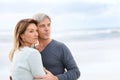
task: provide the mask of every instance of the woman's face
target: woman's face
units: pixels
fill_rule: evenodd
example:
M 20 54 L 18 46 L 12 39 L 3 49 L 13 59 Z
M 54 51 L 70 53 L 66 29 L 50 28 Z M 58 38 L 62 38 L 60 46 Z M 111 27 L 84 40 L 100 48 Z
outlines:
M 29 24 L 29 25 L 26 29 L 24 33 L 24 34 L 21 35 L 21 36 L 23 43 L 24 46 L 31 46 L 33 44 L 37 43 L 38 37 L 38 31 L 37 26 L 33 23 Z

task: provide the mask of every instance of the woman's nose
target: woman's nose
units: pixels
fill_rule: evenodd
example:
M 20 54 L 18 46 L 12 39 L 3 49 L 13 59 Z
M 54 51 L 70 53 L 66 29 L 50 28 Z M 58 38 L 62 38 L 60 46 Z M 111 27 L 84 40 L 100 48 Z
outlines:
M 35 35 L 36 36 L 38 36 L 38 32 L 36 30 Z

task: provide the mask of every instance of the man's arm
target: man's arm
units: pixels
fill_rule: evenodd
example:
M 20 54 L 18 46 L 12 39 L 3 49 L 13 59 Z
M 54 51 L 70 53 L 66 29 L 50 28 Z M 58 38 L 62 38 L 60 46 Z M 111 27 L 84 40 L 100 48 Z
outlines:
M 57 75 L 58 79 L 61 80 L 77 80 L 80 76 L 80 72 L 76 63 L 70 51 L 66 45 L 63 45 L 63 54 L 62 61 L 67 71 L 68 72 L 66 72 L 63 74 L 61 74 Z
M 58 80 L 57 76 L 54 76 L 51 72 L 44 68 L 44 70 L 46 74 L 47 75 L 39 75 L 34 77 L 34 79 L 38 79 L 47 80 Z

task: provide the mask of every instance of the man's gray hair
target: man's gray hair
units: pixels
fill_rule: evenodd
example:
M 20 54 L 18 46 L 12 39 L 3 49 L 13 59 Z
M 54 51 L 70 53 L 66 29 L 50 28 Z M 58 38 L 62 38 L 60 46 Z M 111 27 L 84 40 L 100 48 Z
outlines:
M 38 23 L 45 19 L 46 18 L 48 18 L 51 22 L 51 18 L 46 14 L 42 13 L 37 13 L 39 14 L 35 14 L 32 18 L 38 22 Z

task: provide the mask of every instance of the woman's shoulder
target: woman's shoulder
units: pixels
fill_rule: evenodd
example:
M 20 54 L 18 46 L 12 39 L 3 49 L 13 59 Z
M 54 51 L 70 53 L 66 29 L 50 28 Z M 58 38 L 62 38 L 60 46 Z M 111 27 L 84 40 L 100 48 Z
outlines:
M 31 47 L 24 47 L 23 49 L 31 51 L 35 51 L 35 49 Z
M 28 57 L 26 58 L 30 61 L 33 60 L 33 61 L 37 59 L 38 57 L 38 60 L 41 56 L 40 53 L 37 49 L 28 47 L 26 50 L 30 51 L 28 52 L 27 53 Z
M 25 47 L 21 49 L 23 52 L 28 54 L 29 55 L 38 53 L 37 54 L 40 52 L 36 49 L 31 47 L 30 47 Z

